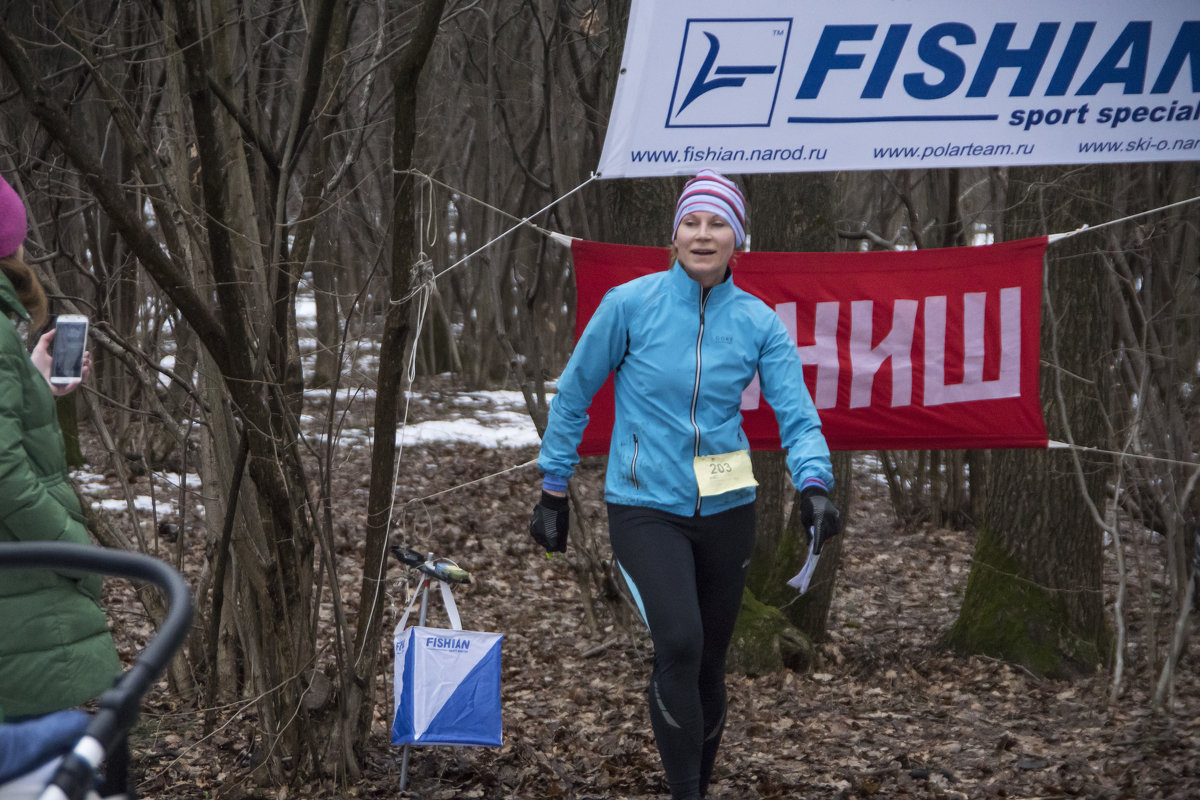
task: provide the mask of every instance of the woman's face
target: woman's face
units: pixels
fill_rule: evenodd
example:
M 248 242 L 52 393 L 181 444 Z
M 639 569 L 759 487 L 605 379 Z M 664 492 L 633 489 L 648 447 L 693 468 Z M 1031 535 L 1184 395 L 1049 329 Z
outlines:
M 721 216 L 711 212 L 697 211 L 684 215 L 675 233 L 674 244 L 678 253 L 678 259 L 689 276 L 705 287 L 712 288 L 724 279 L 726 268 L 734 250 L 735 233 L 731 225 Z

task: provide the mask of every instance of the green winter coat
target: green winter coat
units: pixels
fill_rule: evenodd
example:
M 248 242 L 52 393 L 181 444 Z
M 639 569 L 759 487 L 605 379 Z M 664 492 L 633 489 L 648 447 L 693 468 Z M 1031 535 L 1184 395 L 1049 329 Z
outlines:
M 100 602 L 101 579 L 96 575 L 63 574 L 46 570 L 0 571 L 0 718 L 42 714 L 82 704 L 110 687 L 121 668 Z M 86 544 L 89 540 L 78 499 L 69 483 L 64 445 L 57 418 L 55 400 L 44 378 L 34 366 L 10 317 L 29 318 L 7 277 L 0 272 L 0 413 L 0 560 L 5 542 L 50 540 Z

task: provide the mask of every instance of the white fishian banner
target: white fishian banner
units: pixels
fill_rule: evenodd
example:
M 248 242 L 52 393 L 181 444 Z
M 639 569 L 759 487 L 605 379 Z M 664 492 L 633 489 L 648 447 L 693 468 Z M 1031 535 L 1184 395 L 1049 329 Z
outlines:
M 723 0 L 633 0 L 620 75 L 598 173 L 603 178 L 690 174 L 704 168 L 741 173 L 1197 160 L 1200 156 L 1200 0 L 1010 0 L 1001 4 L 956 0 L 754 0 L 733 4 Z

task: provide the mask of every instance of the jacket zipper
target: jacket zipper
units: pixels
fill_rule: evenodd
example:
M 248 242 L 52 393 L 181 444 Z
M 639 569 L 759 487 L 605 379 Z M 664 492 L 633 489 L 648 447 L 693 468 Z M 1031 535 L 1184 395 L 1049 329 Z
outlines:
M 635 490 L 639 489 L 636 470 L 639 450 L 639 443 L 637 435 L 633 433 L 633 443 L 634 445 L 633 454 L 630 467 L 630 476 Z
M 710 292 L 701 287 L 699 306 L 699 328 L 695 346 L 696 364 L 693 390 L 690 408 L 690 418 L 694 431 L 694 439 L 693 452 L 694 458 L 699 457 L 700 453 L 701 432 L 697 422 L 697 411 L 701 374 L 701 348 L 705 324 L 705 310 Z M 699 514 L 702 498 L 697 487 L 697 494 L 694 513 Z

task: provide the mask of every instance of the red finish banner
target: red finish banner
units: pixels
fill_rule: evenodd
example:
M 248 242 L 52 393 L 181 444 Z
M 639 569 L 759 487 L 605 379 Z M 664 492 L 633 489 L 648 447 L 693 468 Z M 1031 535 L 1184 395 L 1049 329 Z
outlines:
M 870 253 L 742 253 L 734 256 L 734 279 L 738 286 L 762 299 L 780 316 L 795 342 L 804 367 L 805 380 L 821 418 L 826 439 L 832 450 L 1010 448 L 1045 448 L 1048 442 L 1039 395 L 1039 351 L 1043 258 L 1048 239 L 1041 237 L 988 246 Z M 576 240 L 572 245 L 578 291 L 576 329 L 577 339 L 608 289 L 639 276 L 667 268 L 668 254 L 664 248 L 623 246 Z M 781 447 L 773 413 L 759 396 L 757 378 L 742 395 L 743 426 L 754 449 L 769 450 Z M 606 453 L 613 417 L 612 376 L 588 409 L 590 420 L 579 449 L 580 456 Z

